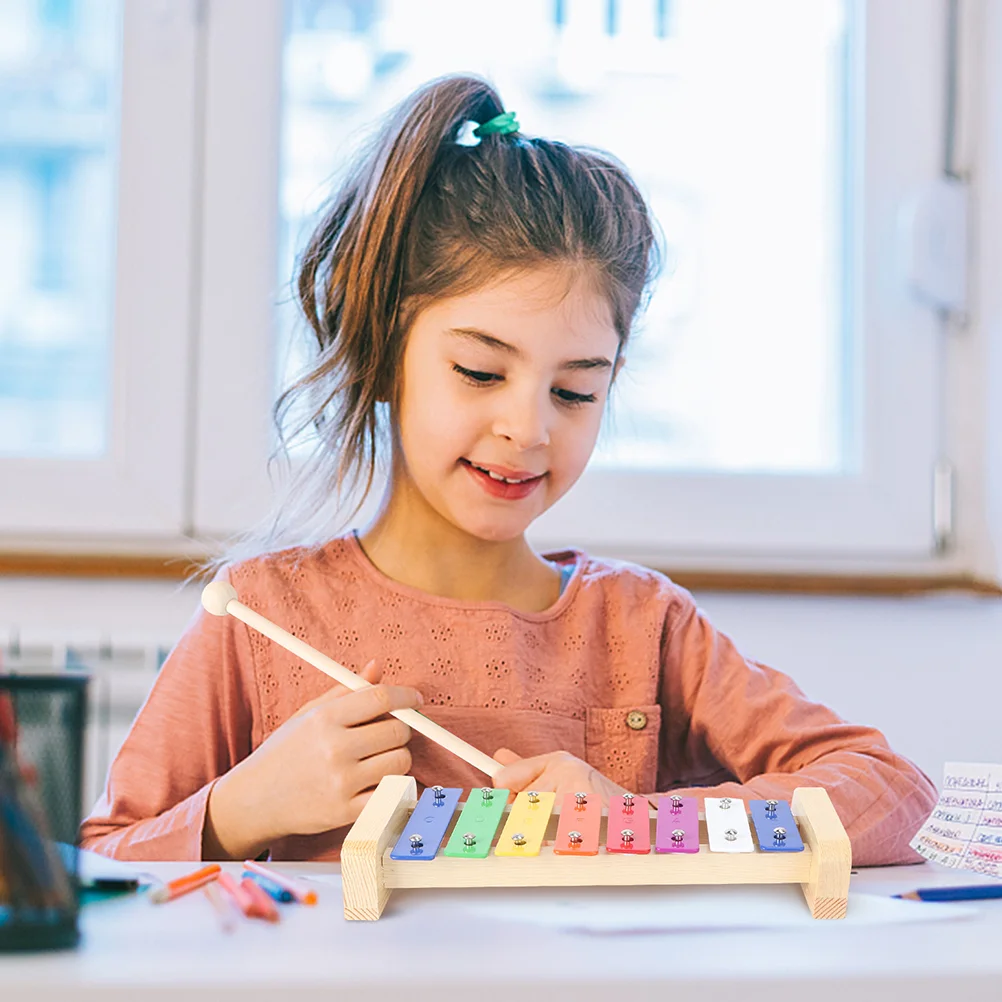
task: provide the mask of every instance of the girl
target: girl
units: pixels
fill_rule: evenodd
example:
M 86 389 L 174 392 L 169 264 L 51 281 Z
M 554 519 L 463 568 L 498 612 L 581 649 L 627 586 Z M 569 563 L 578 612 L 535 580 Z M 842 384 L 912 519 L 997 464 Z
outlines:
M 403 102 L 345 182 L 305 252 L 299 279 L 300 300 L 318 344 L 314 367 L 279 403 L 303 402 L 321 442 L 311 468 L 316 489 L 309 513 L 359 484 L 364 498 L 381 455 L 388 457 L 386 488 L 378 513 L 364 531 L 229 562 L 221 570 L 243 602 L 376 683 L 375 688 L 349 693 L 233 618 L 198 613 L 169 658 L 110 771 L 105 793 L 81 829 L 84 847 L 130 859 L 335 859 L 344 836 L 382 775 L 412 773 L 420 783 L 479 788 L 486 778 L 386 713 L 413 706 L 504 763 L 495 787 L 599 793 L 635 792 L 789 799 L 797 786 L 825 786 L 851 837 L 856 864 L 917 861 L 907 843 L 935 802 L 934 785 L 872 728 L 849 724 L 806 698 L 786 676 L 741 656 L 697 609 L 690 595 L 659 572 L 573 550 L 538 555 L 524 539 L 527 526 L 571 488 L 586 466 L 654 264 L 655 244 L 649 210 L 624 168 L 607 155 L 521 134 L 492 87 L 472 76 L 435 80 Z M 479 144 L 457 142 L 472 120 Z

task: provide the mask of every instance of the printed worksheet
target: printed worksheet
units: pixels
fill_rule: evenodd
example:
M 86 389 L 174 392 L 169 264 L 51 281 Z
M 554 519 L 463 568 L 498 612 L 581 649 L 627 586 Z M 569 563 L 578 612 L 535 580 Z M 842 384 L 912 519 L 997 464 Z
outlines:
M 964 869 L 1002 879 L 1002 764 L 947 763 L 944 768 L 944 779 L 937 806 L 909 844 L 927 859 L 952 868 Z

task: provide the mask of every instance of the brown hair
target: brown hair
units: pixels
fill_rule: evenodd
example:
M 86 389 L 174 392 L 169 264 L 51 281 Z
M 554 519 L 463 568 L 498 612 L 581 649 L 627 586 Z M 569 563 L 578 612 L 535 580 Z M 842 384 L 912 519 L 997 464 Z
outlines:
M 281 440 L 277 456 L 288 458 L 288 443 L 307 431 L 317 434 L 316 448 L 299 475 L 289 505 L 277 510 L 271 530 L 258 538 L 260 549 L 270 549 L 291 531 L 302 533 L 332 500 L 339 506 L 346 493 L 362 490 L 346 519 L 354 517 L 373 485 L 394 403 L 406 333 L 419 309 L 435 299 L 471 291 L 504 271 L 552 263 L 589 268 L 608 299 L 622 349 L 660 260 L 652 221 L 644 199 L 624 167 L 607 153 L 516 133 L 487 135 L 474 146 L 456 141 L 467 122 L 485 123 L 504 111 L 499 95 L 489 83 L 472 75 L 452 75 L 430 81 L 398 105 L 354 162 L 302 253 L 297 294 L 317 348 L 311 369 L 281 394 L 274 412 Z M 300 417 L 290 434 L 281 432 L 292 412 Z

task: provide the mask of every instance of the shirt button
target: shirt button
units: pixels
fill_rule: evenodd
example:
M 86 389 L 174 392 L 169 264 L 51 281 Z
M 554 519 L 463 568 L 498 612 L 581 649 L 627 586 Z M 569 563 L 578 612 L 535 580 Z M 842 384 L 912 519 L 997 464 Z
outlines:
M 647 724 L 647 718 L 646 714 L 638 710 L 631 710 L 626 717 L 626 722 L 629 727 L 634 730 L 641 730 L 645 728 Z

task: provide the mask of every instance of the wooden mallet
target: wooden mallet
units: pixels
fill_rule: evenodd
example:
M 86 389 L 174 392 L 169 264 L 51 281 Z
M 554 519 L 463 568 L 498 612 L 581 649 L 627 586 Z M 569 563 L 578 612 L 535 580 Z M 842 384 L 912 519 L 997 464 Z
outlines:
M 357 674 L 304 642 L 240 602 L 235 588 L 227 582 L 215 581 L 204 587 L 201 597 L 203 607 L 211 614 L 218 616 L 231 615 L 353 691 L 368 688 L 373 685 Z M 502 769 L 503 765 L 414 709 L 399 709 L 390 712 L 413 729 L 460 758 L 492 778 Z

